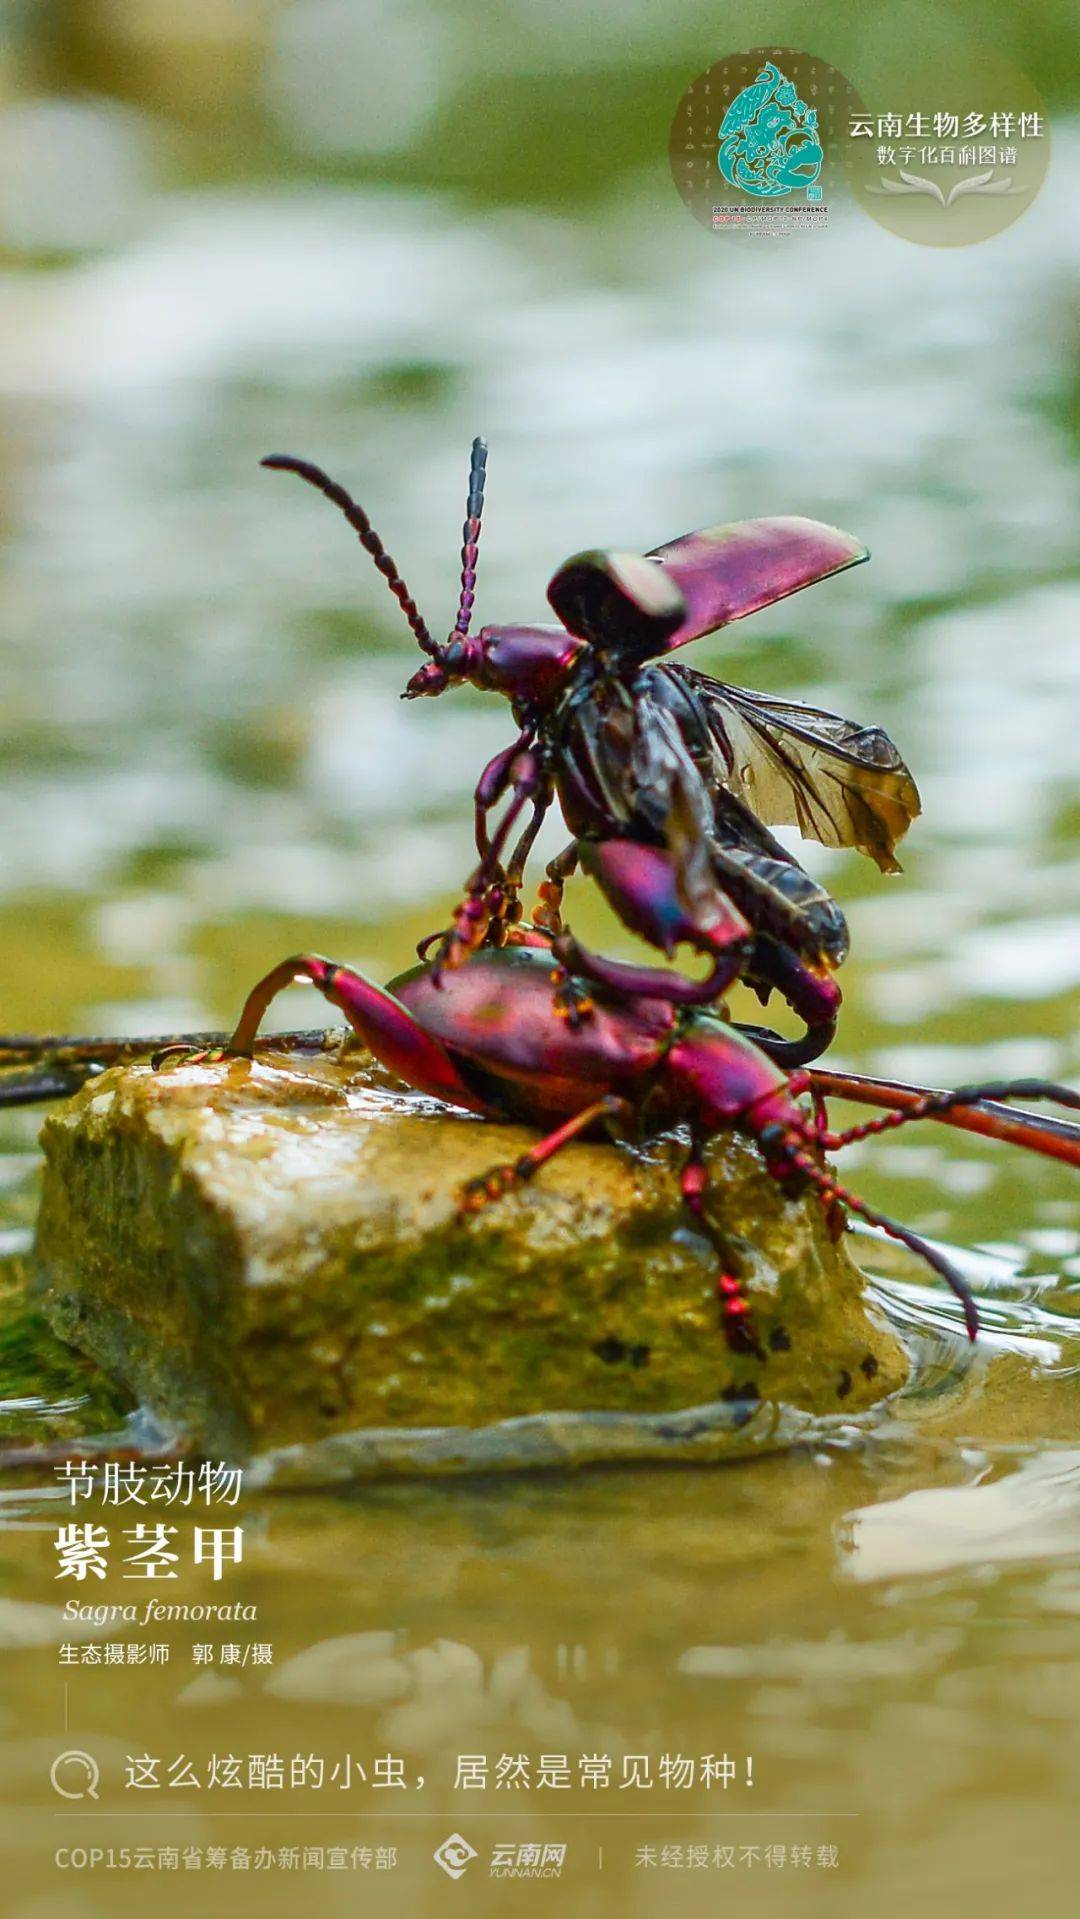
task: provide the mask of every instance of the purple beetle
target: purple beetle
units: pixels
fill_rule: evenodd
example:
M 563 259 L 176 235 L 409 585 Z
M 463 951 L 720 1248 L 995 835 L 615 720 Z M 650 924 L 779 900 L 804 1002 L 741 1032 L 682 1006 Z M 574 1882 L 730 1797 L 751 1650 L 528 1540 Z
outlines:
M 750 520 L 690 534 L 645 556 L 607 552 L 580 553 L 557 570 L 547 592 L 562 627 L 500 626 L 471 633 L 487 447 L 473 443 L 457 618 L 446 644 L 436 643 L 364 511 L 315 465 L 290 455 L 272 455 L 262 464 L 299 474 L 340 508 L 385 577 L 429 661 L 410 678 L 404 697 L 432 696 L 464 681 L 508 698 L 521 731 L 484 769 L 475 791 L 477 865 L 451 927 L 442 935 L 436 977 L 494 936 L 513 940 L 527 855 L 556 792 L 574 840 L 549 866 L 533 924 L 550 935 L 561 966 L 560 1008 L 573 1021 L 589 1010 L 586 993 L 568 986 L 572 974 L 612 983 L 611 968 L 570 940 L 559 915 L 565 881 L 579 865 L 593 876 L 624 924 L 669 956 L 683 943 L 713 961 L 703 988 L 662 969 L 618 969 L 619 985 L 679 1000 L 715 998 L 740 975 L 765 999 L 777 989 L 807 1026 L 806 1038 L 792 1042 L 759 1033 L 775 1058 L 793 1066 L 815 1057 L 830 1043 L 841 996 L 832 974 L 848 952 L 847 928 L 838 906 L 768 831 L 768 824 L 791 823 L 828 846 L 858 846 L 886 870 L 896 870 L 893 848 L 920 807 L 912 778 L 888 736 L 825 711 L 722 683 L 658 657 L 867 558 L 863 545 L 834 528 L 801 518 Z M 487 833 L 489 812 L 510 795 L 496 834 Z M 513 830 L 528 808 L 529 820 L 503 863 Z
M 559 1016 L 550 991 L 550 958 L 546 948 L 523 944 L 478 949 L 469 965 L 437 978 L 432 964 L 420 964 L 382 988 L 320 956 L 307 954 L 287 958 L 253 987 L 226 1047 L 191 1051 L 190 1041 L 159 1048 L 154 1060 L 250 1059 L 261 1021 L 278 993 L 294 982 L 312 983 L 337 1008 L 379 1061 L 406 1084 L 477 1116 L 511 1118 L 542 1129 L 544 1136 L 518 1159 L 469 1182 L 460 1195 L 460 1213 L 473 1213 L 530 1178 L 569 1141 L 596 1127 L 654 1132 L 680 1121 L 689 1125 L 691 1145 L 681 1176 L 682 1198 L 716 1249 L 720 1322 L 732 1348 L 766 1357 L 745 1293 L 741 1261 L 709 1219 L 704 1145 L 711 1133 L 736 1127 L 758 1142 L 768 1171 L 787 1192 L 815 1188 L 837 1233 L 852 1211 L 907 1245 L 945 1279 L 962 1303 L 968 1333 L 975 1338 L 978 1312 L 964 1278 L 936 1247 L 862 1201 L 838 1182 L 823 1154 L 912 1120 L 933 1118 L 1017 1144 L 1080 1167 L 1080 1126 L 1009 1109 L 996 1102 L 1016 1097 L 1048 1099 L 1080 1110 L 1080 1093 L 1044 1081 L 1022 1080 L 937 1092 L 832 1072 L 785 1072 L 745 1035 L 711 1012 L 595 984 L 593 1016 L 575 1028 Z M 894 1109 L 840 1133 L 828 1129 L 825 1093 Z M 812 1111 L 797 1103 L 809 1091 Z

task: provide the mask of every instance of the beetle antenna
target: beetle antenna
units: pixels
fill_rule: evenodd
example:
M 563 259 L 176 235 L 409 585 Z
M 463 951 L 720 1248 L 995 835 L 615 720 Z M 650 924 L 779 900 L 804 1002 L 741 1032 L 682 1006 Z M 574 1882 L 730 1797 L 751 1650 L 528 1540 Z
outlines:
M 969 1339 L 975 1341 L 979 1326 L 978 1309 L 970 1287 L 955 1266 L 935 1247 L 914 1231 L 873 1208 L 841 1184 L 807 1152 L 797 1149 L 790 1153 L 790 1162 L 816 1186 L 823 1205 L 829 1208 L 837 1199 L 845 1209 L 856 1214 L 914 1252 L 945 1280 L 961 1304 Z
M 442 651 L 431 635 L 395 563 L 386 550 L 366 514 L 341 485 L 329 478 L 321 468 L 298 457 L 282 454 L 272 454 L 259 463 L 266 468 L 294 473 L 313 486 L 338 507 L 358 535 L 362 545 L 372 558 L 400 606 L 419 645 L 426 653 L 437 658 Z
M 464 637 L 468 633 L 474 604 L 478 551 L 484 495 L 487 455 L 487 443 L 478 436 L 472 443 L 471 453 L 466 518 L 463 528 L 461 587 L 459 603 L 453 634 Z
M 924 1094 L 906 1107 L 878 1115 L 874 1119 L 826 1136 L 825 1143 L 830 1150 L 893 1130 L 912 1121 L 947 1116 L 952 1108 L 988 1101 L 1001 1102 L 1016 1098 L 1049 1101 L 1080 1111 L 1080 1093 L 1063 1085 L 1036 1079 L 1018 1079 L 1009 1081 L 990 1081 L 945 1092 L 931 1092 Z M 1067 1129 L 1075 1134 L 1075 1126 Z

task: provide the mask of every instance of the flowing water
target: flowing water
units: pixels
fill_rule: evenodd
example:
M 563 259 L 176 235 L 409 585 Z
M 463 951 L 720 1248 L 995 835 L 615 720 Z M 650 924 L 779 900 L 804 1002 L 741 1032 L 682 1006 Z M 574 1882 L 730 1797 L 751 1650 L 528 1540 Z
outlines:
M 847 908 L 853 937 L 837 1063 L 940 1084 L 1015 1073 L 1080 1078 L 1080 894 L 1074 445 L 1077 348 L 1068 197 L 1080 136 L 1059 118 L 1049 184 L 1007 235 L 952 255 L 907 245 L 840 209 L 827 236 L 754 257 L 722 248 L 685 214 L 667 178 L 662 141 L 679 90 L 716 53 L 704 15 L 529 5 L 487 15 L 328 1 L 167 9 L 125 0 L 91 26 L 61 7 L 48 30 L 17 9 L 0 79 L 0 720 L 0 1026 L 131 1033 L 223 1024 L 264 966 L 304 945 L 388 977 L 443 917 L 469 861 L 471 781 L 509 734 L 509 712 L 473 692 L 401 706 L 416 652 L 377 576 L 328 507 L 255 462 L 277 447 L 316 457 L 364 498 L 435 631 L 453 610 L 467 443 L 481 429 L 492 443 L 479 603 L 483 620 L 540 619 L 553 566 L 582 545 L 647 548 L 699 523 L 779 511 L 833 520 L 868 539 L 873 562 L 696 649 L 699 666 L 885 723 L 918 775 L 925 805 L 892 881 L 852 855 L 806 854 Z M 189 1560 L 195 1509 L 180 1510 L 178 1601 L 257 1604 L 257 1625 L 62 1622 L 59 1606 L 143 1600 L 117 1577 L 56 1585 L 55 1530 L 73 1516 L 51 1472 L 12 1474 L 0 1498 L 4 1919 L 118 1919 L 130 1913 L 382 1909 L 704 1912 L 734 1897 L 747 1912 L 1073 1912 L 1071 1831 L 1080 1779 L 1080 1221 L 1074 1175 L 1058 1165 L 929 1126 L 850 1153 L 852 1183 L 962 1256 L 982 1302 L 986 1336 L 971 1356 L 948 1298 L 893 1248 L 867 1238 L 864 1256 L 917 1362 L 910 1393 L 876 1419 L 827 1427 L 789 1452 L 713 1469 L 627 1470 L 242 1498 L 246 1561 L 218 1583 Z M 119 1415 L 109 1391 L 15 1324 L 0 1422 L 8 1440 L 109 1431 Z M 324 1755 L 325 1786 L 124 1790 L 127 1757 L 212 1754 Z M 12 1292 L 33 1231 L 36 1116 L 6 1114 L 0 1134 L 0 1252 Z M 567 1845 L 559 1883 L 511 1884 L 489 1876 L 493 1846 Z M 87 1748 L 103 1768 L 98 1802 L 54 1795 L 47 1768 L 64 1747 Z M 61 1847 L 147 1848 L 144 1868 L 56 1866 Z M 580 888 L 569 897 L 575 925 L 616 952 L 626 944 Z M 476 1849 L 461 1894 L 431 1855 L 454 1832 Z M 168 1662 L 135 1666 L 109 1648 L 158 1637 Z M 455 1785 L 456 1755 L 487 1756 L 487 1786 Z M 322 1003 L 298 992 L 285 1017 L 315 1025 Z M 407 1785 L 377 1784 L 374 1761 L 400 1757 Z M 81 1506 L 76 1517 L 127 1526 L 143 1515 Z M 729 1755 L 734 1776 L 705 1784 L 701 1757 Z

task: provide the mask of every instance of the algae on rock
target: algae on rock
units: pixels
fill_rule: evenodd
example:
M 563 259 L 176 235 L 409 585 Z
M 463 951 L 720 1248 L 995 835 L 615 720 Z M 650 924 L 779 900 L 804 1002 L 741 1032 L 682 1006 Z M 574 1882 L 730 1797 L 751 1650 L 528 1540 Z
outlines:
M 584 1140 L 568 1148 L 529 1185 L 459 1224 L 454 1199 L 463 1180 L 519 1154 L 534 1137 L 521 1127 L 477 1120 L 395 1087 L 361 1051 L 331 1045 L 305 1059 L 274 1052 L 271 1041 L 253 1063 L 125 1065 L 102 1075 L 49 1115 L 42 1134 L 47 1163 L 35 1255 L 44 1308 L 54 1328 L 207 1450 L 239 1457 L 364 1429 L 475 1428 L 541 1413 L 662 1415 L 726 1401 L 746 1413 L 759 1400 L 816 1413 L 859 1412 L 904 1381 L 907 1358 L 868 1302 L 859 1268 L 829 1236 L 819 1204 L 784 1196 L 746 1139 L 721 1133 L 708 1148 L 715 1216 L 748 1260 L 753 1309 L 765 1359 L 731 1353 L 722 1336 L 715 1293 L 716 1255 L 682 1212 L 676 1175 L 685 1147 L 671 1135 L 637 1148 Z

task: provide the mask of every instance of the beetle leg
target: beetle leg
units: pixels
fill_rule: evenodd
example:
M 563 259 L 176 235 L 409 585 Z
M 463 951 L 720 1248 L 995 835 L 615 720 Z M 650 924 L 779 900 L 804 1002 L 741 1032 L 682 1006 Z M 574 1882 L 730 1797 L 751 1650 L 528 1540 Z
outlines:
M 553 949 L 560 964 L 557 1005 L 564 1005 L 571 975 L 582 975 L 621 993 L 658 998 L 677 1004 L 704 1004 L 718 999 L 739 976 L 753 947 L 750 925 L 717 885 L 701 904 L 696 918 L 683 901 L 677 863 L 665 849 L 626 840 L 579 841 L 575 851 L 625 925 L 669 955 L 683 941 L 713 959 L 712 970 L 703 982 L 657 968 L 629 966 L 591 954 L 573 941 L 558 915 Z
M 428 954 L 432 946 L 437 942 L 445 941 L 449 936 L 450 928 L 443 928 L 427 935 L 417 942 L 415 950 L 420 961 L 426 964 Z
M 293 983 L 311 983 L 339 1009 L 379 1062 L 413 1088 L 479 1114 L 488 1110 L 462 1078 L 448 1053 L 391 994 L 351 970 L 316 955 L 295 955 L 272 969 L 249 993 L 236 1027 L 226 1046 L 195 1053 L 184 1047 L 182 1057 L 188 1062 L 217 1059 L 251 1059 L 260 1023 L 277 994 Z M 167 1047 L 155 1056 L 155 1065 L 178 1054 L 179 1049 Z
M 961 1305 L 969 1340 L 975 1341 L 979 1327 L 978 1308 L 968 1283 L 950 1259 L 921 1235 L 874 1208 L 842 1184 L 830 1170 L 819 1163 L 808 1128 L 802 1131 L 780 1128 L 781 1139 L 761 1142 L 769 1154 L 766 1167 L 782 1186 L 797 1192 L 808 1183 L 815 1188 L 830 1221 L 837 1207 L 856 1214 L 914 1252 L 945 1280 Z
M 482 771 L 474 793 L 474 818 L 476 850 L 482 866 L 490 852 L 490 843 L 487 831 L 487 815 L 505 793 L 510 782 L 512 768 L 519 754 L 527 750 L 533 737 L 531 728 L 524 728 L 515 741 L 495 755 Z
M 505 876 L 500 862 L 512 829 L 529 801 L 540 808 L 540 819 L 533 820 L 536 831 L 546 809 L 545 777 L 539 759 L 529 751 L 516 753 L 509 767 L 508 782 L 512 789 L 511 799 L 494 834 L 489 839 L 483 827 L 484 850 L 479 863 L 467 882 L 466 895 L 441 943 L 433 964 L 433 981 L 437 985 L 442 970 L 455 968 L 486 942 L 493 920 L 497 923 L 506 909 Z M 480 805 L 478 800 L 478 833 L 479 837 Z
M 964 1277 L 941 1251 L 917 1233 L 875 1209 L 841 1184 L 822 1160 L 823 1151 L 834 1151 L 916 1120 L 933 1119 L 1027 1148 L 1080 1168 L 1080 1125 L 1011 1109 L 1000 1102 L 1013 1098 L 1045 1099 L 1080 1111 L 1080 1091 L 1038 1078 L 988 1082 L 943 1092 L 820 1069 L 805 1077 L 816 1099 L 828 1094 L 892 1109 L 862 1124 L 834 1133 L 822 1125 L 820 1109 L 812 1122 L 754 1127 L 766 1156 L 767 1169 L 784 1185 L 813 1184 L 831 1219 L 839 1208 L 856 1214 L 910 1248 L 944 1279 L 961 1303 L 968 1335 L 974 1341 L 979 1325 L 977 1305 Z
M 556 937 L 564 931 L 561 917 L 561 910 L 565 883 L 577 869 L 581 843 L 576 839 L 547 864 L 545 881 L 539 887 L 537 901 L 532 913 L 532 925 L 539 931 Z
M 532 817 L 518 840 L 507 867 L 506 884 L 516 892 L 520 890 L 524 877 L 525 868 L 534 843 L 551 804 L 552 794 L 550 784 L 545 784 L 534 796 Z
M 808 1027 L 802 1037 L 789 1039 L 772 1029 L 742 1022 L 734 1022 L 738 1030 L 772 1060 L 786 1070 L 802 1067 L 819 1058 L 828 1048 L 835 1036 L 837 1022 L 833 1019 L 818 1027 Z
M 551 938 L 532 926 L 525 926 L 515 922 L 507 926 L 502 944 L 509 946 L 521 946 L 544 951 L 551 951 Z
M 679 861 L 665 848 L 625 839 L 579 842 L 582 866 L 596 882 L 622 923 L 670 958 L 681 943 L 711 957 L 741 946 L 743 961 L 752 950 L 752 926 L 716 881 L 709 879 L 688 898 Z
M 595 1002 L 583 982 L 561 955 L 559 950 L 567 947 L 575 952 L 582 952 L 565 932 L 551 942 L 553 958 L 557 959 L 550 976 L 554 988 L 553 1009 L 558 1017 L 566 1021 L 571 1030 L 577 1030 L 584 1021 L 592 1016 Z
M 777 939 L 753 932 L 749 921 L 715 874 L 689 882 L 681 862 L 666 848 L 619 838 L 580 842 L 581 861 L 624 924 L 670 957 L 681 943 L 713 958 L 723 953 L 738 958 L 738 967 L 727 977 L 718 966 L 709 992 L 689 996 L 683 987 L 665 988 L 666 975 L 656 973 L 636 986 L 630 976 L 620 982 L 624 990 L 648 992 L 684 1003 L 701 1003 L 719 994 L 742 972 L 766 999 L 775 987 L 808 1029 L 803 1037 L 790 1041 L 767 1029 L 748 1028 L 749 1035 L 774 1062 L 790 1069 L 818 1057 L 832 1041 L 841 995 L 829 969 L 803 960 Z
M 680 1177 L 680 1189 L 683 1201 L 716 1250 L 721 1268 L 716 1279 L 716 1295 L 720 1305 L 722 1329 L 731 1351 L 751 1354 L 763 1362 L 765 1358 L 740 1276 L 733 1268 L 738 1264 L 705 1214 L 704 1203 L 708 1188 L 708 1175 L 703 1155 L 705 1136 L 695 1131 L 689 1153 Z
M 556 951 L 559 941 L 569 937 L 561 916 L 561 912 L 565 883 L 577 870 L 580 856 L 580 842 L 575 839 L 547 864 L 545 881 L 540 885 L 532 917 L 531 935 L 525 936 L 529 943 L 549 942 L 557 961 L 550 976 L 555 990 L 553 998 L 554 1011 L 575 1031 L 593 1012 L 593 1003 L 588 991 L 559 957 Z
M 513 742 L 494 756 L 483 768 L 474 793 L 474 836 L 479 865 L 466 889 L 471 893 L 478 873 L 484 876 L 478 889 L 482 895 L 488 886 L 501 880 L 502 876 L 487 828 L 487 816 L 507 790 L 515 761 L 530 745 L 533 735 L 532 728 L 525 728 Z M 417 944 L 417 955 L 424 962 L 433 944 L 440 941 L 442 949 L 437 965 L 445 964 L 455 932 L 457 920 L 464 910 L 461 906 L 452 925 L 427 936 Z M 470 949 L 475 943 L 470 926 Z
M 823 965 L 816 966 L 799 957 L 792 949 L 770 935 L 758 934 L 746 968 L 746 980 L 766 1003 L 770 992 L 777 989 L 795 1014 L 805 1022 L 806 1032 L 797 1039 L 787 1039 L 767 1028 L 748 1026 L 741 1028 L 768 1056 L 788 1070 L 808 1064 L 826 1051 L 835 1034 L 842 995 L 830 970 Z
M 628 1102 L 612 1094 L 606 1094 L 561 1124 L 515 1161 L 496 1166 L 464 1183 L 458 1197 L 458 1218 L 462 1219 L 479 1211 L 529 1179 L 565 1146 L 600 1120 L 629 1123 L 633 1116 L 633 1109 Z
M 892 1109 L 862 1125 L 823 1138 L 830 1151 L 859 1139 L 890 1130 L 913 1119 L 927 1118 L 1019 1146 L 1080 1168 L 1080 1126 L 1068 1121 L 1009 1108 L 1001 1102 L 1013 1098 L 1050 1100 L 1072 1109 L 1080 1109 L 1080 1093 L 1066 1087 L 1037 1080 L 1001 1081 L 940 1092 L 892 1081 L 819 1069 L 811 1073 L 811 1086 L 823 1094 Z
M 1080 1093 L 1071 1088 L 1038 1079 L 988 1082 L 947 1091 L 934 1091 L 831 1072 L 819 1072 L 810 1077 L 811 1090 L 820 1097 L 826 1092 L 893 1108 L 870 1121 L 835 1133 L 815 1125 L 787 1129 L 776 1142 L 761 1141 L 771 1156 L 766 1164 L 782 1184 L 792 1177 L 813 1183 L 831 1219 L 838 1207 L 854 1213 L 910 1248 L 943 1277 L 961 1303 L 969 1338 L 975 1340 L 979 1326 L 978 1309 L 968 1284 L 949 1259 L 922 1236 L 875 1209 L 842 1185 L 822 1161 L 822 1149 L 833 1151 L 916 1120 L 935 1119 L 1021 1146 L 1080 1167 L 1080 1126 L 1011 1109 L 999 1102 L 1012 1098 L 1045 1099 L 1080 1110 Z
M 811 1084 L 809 1091 L 811 1106 L 811 1117 L 808 1129 L 808 1142 L 821 1168 L 827 1171 L 826 1150 L 830 1137 L 827 1103 L 824 1093 L 815 1085 Z M 835 1200 L 826 1208 L 826 1223 L 833 1242 L 839 1242 L 845 1229 L 845 1216 L 839 1200 Z
M 492 943 L 499 945 L 510 943 L 524 943 L 514 939 L 514 930 L 523 916 L 519 896 L 529 855 L 551 803 L 552 796 L 550 784 L 545 782 L 533 796 L 531 818 L 520 835 L 511 855 L 500 888 L 494 889 L 502 894 L 492 911 Z
M 609 960 L 584 948 L 567 932 L 553 942 L 553 950 L 563 970 L 570 975 L 583 976 L 624 995 L 657 998 L 681 1005 L 709 1004 L 723 995 L 740 975 L 745 949 L 741 943 L 716 956 L 711 972 L 699 982 L 662 968 L 642 967 Z
M 512 828 L 529 800 L 536 800 L 543 794 L 543 775 L 539 760 L 527 747 L 528 733 L 524 732 L 514 746 L 497 757 L 481 778 L 476 795 L 477 843 L 480 860 L 466 887 L 470 894 L 482 893 L 492 884 L 502 880 L 504 876 L 500 861 Z M 512 798 L 494 834 L 488 837 L 486 826 L 486 814 L 508 788 L 512 789 Z M 496 764 L 500 768 L 498 780 L 485 785 L 486 776 Z M 540 824 L 536 821 L 533 834 Z

